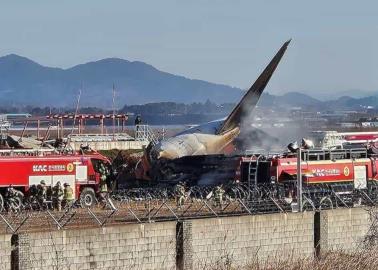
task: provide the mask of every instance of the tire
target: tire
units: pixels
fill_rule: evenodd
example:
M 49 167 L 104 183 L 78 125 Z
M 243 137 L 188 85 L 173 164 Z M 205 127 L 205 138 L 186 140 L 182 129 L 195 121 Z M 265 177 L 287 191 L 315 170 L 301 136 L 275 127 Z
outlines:
M 1 213 L 4 209 L 4 200 L 2 195 L 0 193 L 0 211 Z
M 94 189 L 89 187 L 87 187 L 83 189 L 80 195 L 80 203 L 83 208 L 91 207 L 91 206 L 95 205 L 97 201 L 96 199 L 96 195 Z

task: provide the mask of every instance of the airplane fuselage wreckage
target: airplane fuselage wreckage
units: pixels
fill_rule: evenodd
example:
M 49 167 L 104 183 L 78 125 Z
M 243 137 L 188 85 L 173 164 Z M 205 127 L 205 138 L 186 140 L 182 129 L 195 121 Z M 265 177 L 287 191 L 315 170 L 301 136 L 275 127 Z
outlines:
M 191 157 L 195 159 L 202 159 L 207 156 L 232 153 L 234 149 L 233 142 L 240 132 L 240 128 L 243 117 L 249 115 L 254 109 L 271 77 L 283 56 L 291 40 L 285 42 L 264 70 L 253 84 L 230 114 L 226 118 L 213 121 L 197 126 L 191 128 L 177 134 L 156 144 L 150 143 L 136 168 L 136 179 L 159 180 L 163 179 L 168 180 L 175 174 L 175 180 L 178 181 L 177 174 L 172 166 L 175 162 L 178 163 Z

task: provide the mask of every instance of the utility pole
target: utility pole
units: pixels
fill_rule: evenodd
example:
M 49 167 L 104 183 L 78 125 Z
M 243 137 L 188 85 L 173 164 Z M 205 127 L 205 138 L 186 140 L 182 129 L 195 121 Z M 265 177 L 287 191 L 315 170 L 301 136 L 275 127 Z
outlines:
M 302 154 L 302 150 L 300 146 L 297 151 L 297 195 L 298 211 L 301 212 L 303 211 L 303 204 L 302 199 L 303 201 L 302 190 L 302 173 L 301 166 L 302 160 L 301 156 Z

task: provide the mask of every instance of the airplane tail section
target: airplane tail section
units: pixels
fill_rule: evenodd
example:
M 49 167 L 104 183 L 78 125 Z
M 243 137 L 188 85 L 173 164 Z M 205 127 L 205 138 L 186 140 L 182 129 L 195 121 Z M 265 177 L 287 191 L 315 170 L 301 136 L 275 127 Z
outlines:
M 271 61 L 258 78 L 250 88 L 239 103 L 233 110 L 224 122 L 220 129 L 219 128 L 218 134 L 221 134 L 240 125 L 241 120 L 244 114 L 247 114 L 253 110 L 257 103 L 262 93 L 279 63 L 285 52 L 291 40 L 285 42 L 277 53 Z

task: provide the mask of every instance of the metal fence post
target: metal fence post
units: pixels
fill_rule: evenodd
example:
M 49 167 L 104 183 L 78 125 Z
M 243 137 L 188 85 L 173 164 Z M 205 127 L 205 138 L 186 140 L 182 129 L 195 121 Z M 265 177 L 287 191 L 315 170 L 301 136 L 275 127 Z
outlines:
M 301 147 L 299 147 L 297 151 L 297 200 L 299 213 L 303 211 L 303 204 L 302 187 L 302 175 L 301 164 L 302 160 L 301 156 L 302 154 Z
M 148 199 L 148 222 L 151 223 L 151 215 L 150 217 L 151 209 L 151 201 L 152 200 Z

